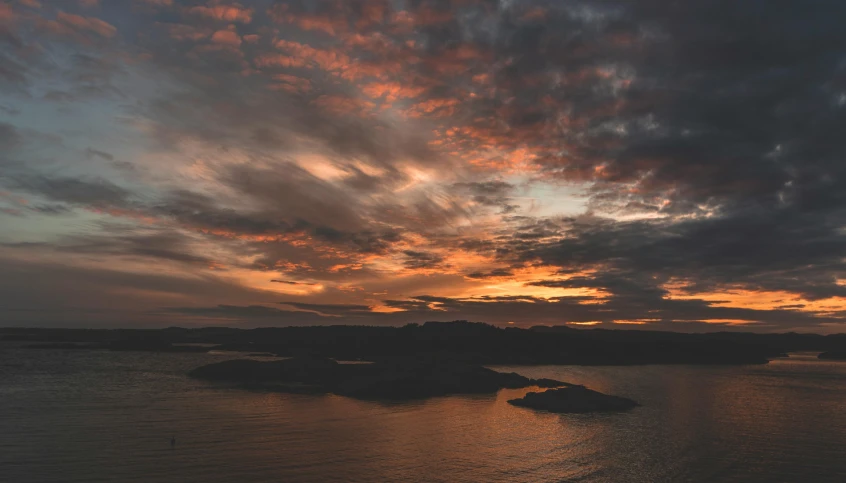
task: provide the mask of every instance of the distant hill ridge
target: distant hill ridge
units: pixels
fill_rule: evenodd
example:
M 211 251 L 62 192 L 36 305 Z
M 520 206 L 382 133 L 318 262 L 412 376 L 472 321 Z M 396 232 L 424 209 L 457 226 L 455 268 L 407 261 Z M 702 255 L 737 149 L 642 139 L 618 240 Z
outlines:
M 312 354 L 343 360 L 384 360 L 415 354 L 432 354 L 480 364 L 568 364 L 591 365 L 675 364 L 737 364 L 766 363 L 769 359 L 794 351 L 841 351 L 846 349 L 846 335 L 786 334 L 768 334 L 721 332 L 697 334 L 635 330 L 579 329 L 563 326 L 538 326 L 527 329 L 510 327 L 502 328 L 478 322 L 456 321 L 452 322 L 432 322 L 395 327 L 345 325 L 243 329 L 214 327 L 201 328 L 133 329 L 54 329 L 0 328 L 0 340 L 11 340 L 54 343 L 53 348 L 69 347 L 69 343 L 85 344 L 96 349 L 161 351 L 182 350 L 179 344 L 214 344 L 214 349 L 270 353 L 282 356 Z M 191 351 L 206 350 L 210 348 L 185 347 Z

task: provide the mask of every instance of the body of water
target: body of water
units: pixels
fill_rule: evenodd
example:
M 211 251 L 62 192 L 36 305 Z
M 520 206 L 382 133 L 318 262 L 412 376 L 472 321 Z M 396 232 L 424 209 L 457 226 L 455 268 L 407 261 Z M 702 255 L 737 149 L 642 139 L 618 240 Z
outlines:
M 643 407 L 620 414 L 556 415 L 510 406 L 505 402 L 529 390 L 502 390 L 496 395 L 447 397 L 408 403 L 365 402 L 336 396 L 313 396 L 252 392 L 223 388 L 187 378 L 185 372 L 200 365 L 231 358 L 231 354 L 183 354 L 58 350 L 27 350 L 5 342 L 0 347 L 0 480 L 14 482 L 366 482 L 374 481 L 421 482 L 841 482 L 846 481 L 846 363 L 822 361 L 804 353 L 758 366 L 709 367 L 693 366 L 580 367 L 570 366 L 494 367 L 532 377 L 555 378 L 639 401 Z

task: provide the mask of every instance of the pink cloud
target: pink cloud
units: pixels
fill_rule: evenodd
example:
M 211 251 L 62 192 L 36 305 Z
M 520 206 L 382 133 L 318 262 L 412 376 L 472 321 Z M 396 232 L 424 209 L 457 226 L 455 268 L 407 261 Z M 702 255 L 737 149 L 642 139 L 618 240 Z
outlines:
M 155 26 L 166 30 L 170 38 L 179 41 L 197 41 L 207 38 L 211 35 L 211 31 L 206 29 L 200 29 L 191 25 L 181 24 L 174 24 L 156 23 Z
M 303 14 L 294 14 L 285 12 L 286 9 L 277 9 L 273 9 L 268 12 L 275 22 L 291 24 L 295 25 L 302 30 L 311 31 L 320 31 L 333 36 L 341 32 L 346 31 L 348 27 L 346 18 L 340 17 L 333 17 L 326 15 L 301 13 Z
M 414 23 L 419 26 L 426 26 L 440 24 L 452 21 L 454 18 L 454 14 L 449 11 L 444 11 L 436 10 L 424 5 L 414 12 L 413 16 L 414 18 Z
M 540 7 L 533 7 L 526 11 L 520 18 L 520 20 L 525 21 L 534 21 L 543 20 L 547 15 L 547 9 Z
M 231 22 L 250 23 L 252 19 L 253 10 L 250 8 L 246 8 L 237 3 L 232 5 L 227 5 L 199 6 L 193 7 L 188 10 L 189 13 L 196 15 L 221 21 Z
M 7 22 L 12 20 L 15 16 L 15 15 L 10 5 L 6 4 L 0 4 L 0 21 Z
M 311 90 L 311 82 L 307 79 L 285 74 L 278 74 L 273 76 L 273 79 L 280 83 L 269 86 L 273 89 L 279 89 L 294 93 L 304 93 Z
M 295 67 L 306 67 L 307 65 L 305 59 L 282 54 L 263 54 L 255 58 L 255 64 L 260 67 L 282 67 L 286 68 Z
M 402 67 L 396 63 L 374 62 L 361 62 L 354 59 L 339 50 L 329 49 L 319 49 L 306 44 L 287 40 L 278 40 L 275 45 L 278 49 L 285 51 L 287 60 L 282 61 L 282 56 L 276 57 L 282 62 L 272 62 L 269 57 L 264 57 L 256 62 L 264 62 L 264 65 L 278 65 L 284 67 L 315 67 L 335 74 L 344 79 L 352 81 L 367 77 L 384 78 L 387 73 L 398 71 Z
M 364 2 L 361 6 L 361 12 L 360 17 L 356 26 L 360 28 L 369 26 L 369 25 L 382 23 L 385 19 L 388 8 L 387 3 L 381 0 L 372 0 Z
M 60 10 L 57 15 L 57 20 L 63 24 L 72 27 L 77 30 L 95 33 L 103 37 L 110 38 L 117 34 L 117 29 L 109 23 L 93 17 L 86 17 L 78 15 L 65 13 Z

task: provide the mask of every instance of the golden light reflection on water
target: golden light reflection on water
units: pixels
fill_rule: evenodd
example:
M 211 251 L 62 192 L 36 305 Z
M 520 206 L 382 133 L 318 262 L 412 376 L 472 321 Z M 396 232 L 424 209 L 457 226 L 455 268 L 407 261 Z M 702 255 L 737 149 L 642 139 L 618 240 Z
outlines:
M 846 423 L 840 402 L 805 400 L 806 391 L 817 391 L 846 373 L 846 365 L 836 366 L 801 357 L 793 360 L 778 360 L 767 366 L 724 367 L 666 366 L 612 367 L 493 367 L 504 372 L 516 372 L 532 377 L 551 377 L 588 386 L 602 392 L 636 398 L 643 406 L 625 414 L 559 415 L 510 406 L 506 402 L 539 388 L 504 390 L 495 395 L 453 396 L 422 401 L 391 403 L 360 401 L 338 396 L 303 396 L 279 394 L 223 393 L 208 402 L 207 410 L 228 421 L 236 413 L 236 419 L 264 426 L 240 429 L 243 435 L 272 434 L 255 442 L 248 458 L 269 467 L 283 455 L 298 455 L 277 470 L 283 475 L 343 475 L 350 481 L 645 481 L 767 481 L 763 462 L 777 458 L 797 462 L 802 453 L 819 446 L 811 440 L 842 441 Z M 797 430 L 816 428 L 815 437 L 806 439 L 807 447 L 793 448 Z M 816 380 L 799 379 L 810 369 L 817 371 Z M 824 456 L 804 460 L 819 465 Z M 820 410 L 837 417 L 827 419 L 819 415 Z M 846 393 L 841 382 L 836 394 Z
M 28 374 L 6 379 L 0 410 L 18 417 L 0 419 L 0 465 L 19 481 L 27 481 L 9 461 L 28 461 L 32 454 L 51 454 L 50 460 L 29 468 L 27 475 L 45 481 L 320 481 L 436 481 L 453 482 L 568 481 L 605 482 L 750 481 L 841 481 L 846 468 L 841 449 L 846 446 L 846 364 L 819 361 L 813 356 L 800 356 L 759 366 L 710 367 L 696 366 L 577 367 L 573 366 L 495 367 L 531 377 L 551 377 L 638 400 L 643 406 L 622 414 L 556 415 L 508 405 L 506 401 L 536 389 L 503 390 L 494 395 L 456 396 L 398 403 L 361 401 L 337 396 L 311 396 L 242 391 L 185 379 L 186 370 L 228 356 L 208 354 L 73 353 L 31 364 L 37 374 L 57 374 L 48 380 Z M 175 452 L 168 448 L 171 433 L 180 441 Z

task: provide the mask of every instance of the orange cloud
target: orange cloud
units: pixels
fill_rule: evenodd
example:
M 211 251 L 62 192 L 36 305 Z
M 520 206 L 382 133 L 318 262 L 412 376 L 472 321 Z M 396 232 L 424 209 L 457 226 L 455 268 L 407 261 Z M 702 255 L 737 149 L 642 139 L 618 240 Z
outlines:
M 308 62 L 304 59 L 281 54 L 263 54 L 255 58 L 255 64 L 260 67 L 282 67 L 286 68 L 297 67 L 306 67 Z
M 330 113 L 338 115 L 352 115 L 360 117 L 364 117 L 368 116 L 370 111 L 376 107 L 372 102 L 359 99 L 335 95 L 322 95 L 313 101 L 313 104 Z
M 296 14 L 288 12 L 287 5 L 282 4 L 270 9 L 268 13 L 276 23 L 286 23 L 295 25 L 302 30 L 309 31 L 320 31 L 332 36 L 344 32 L 348 30 L 348 21 L 346 17 L 340 16 L 332 16 L 324 14 L 298 13 Z
M 208 7 L 202 6 L 191 7 L 188 12 L 192 14 L 221 21 L 231 22 L 250 23 L 252 19 L 253 10 L 250 8 L 246 8 L 238 4 L 231 5 L 216 5 Z
M 356 32 L 343 37 L 344 44 L 348 49 L 358 48 L 372 52 L 384 56 L 391 54 L 395 54 L 399 53 L 399 49 L 392 40 L 381 33 L 377 32 L 373 32 L 368 34 L 362 34 Z
M 449 98 L 438 98 L 427 100 L 414 105 L 404 112 L 406 115 L 413 118 L 418 118 L 427 116 L 432 117 L 445 117 L 453 114 L 456 106 L 460 104 L 459 99 Z
M 281 60 L 273 61 L 271 57 L 261 56 L 263 65 L 277 65 L 285 67 L 315 67 L 332 73 L 344 79 L 352 81 L 367 77 L 384 78 L 387 73 L 395 72 L 402 67 L 394 63 L 380 63 L 360 62 L 353 59 L 346 54 L 337 50 L 319 49 L 306 44 L 287 40 L 278 40 L 275 45 L 278 49 L 286 51 L 290 60 Z
M 351 61 L 349 57 L 342 53 L 330 50 L 318 49 L 306 44 L 285 40 L 278 40 L 275 45 L 278 49 L 287 51 L 295 57 L 301 58 L 308 63 L 316 64 L 319 68 L 329 71 L 339 71 L 350 65 Z
M 686 284 L 682 282 L 672 282 L 663 286 L 669 293 L 667 298 L 673 300 L 704 300 L 716 306 L 742 308 L 756 310 L 793 310 L 813 313 L 817 315 L 827 315 L 846 310 L 846 298 L 836 296 L 823 299 L 811 300 L 806 299 L 800 294 L 782 290 L 775 291 L 765 290 L 751 290 L 740 287 L 722 287 L 719 291 L 690 293 L 685 290 Z
M 391 103 L 401 98 L 414 98 L 425 92 L 425 88 L 410 86 L 396 82 L 374 82 L 361 86 L 361 91 L 370 98 L 376 99 L 380 99 L 384 98 L 385 102 Z
M 760 321 L 754 321 L 738 319 L 702 319 L 697 321 L 701 322 L 717 324 L 726 325 L 746 325 L 758 323 Z
M 236 32 L 232 30 L 219 30 L 214 33 L 211 38 L 211 41 L 215 43 L 226 45 L 234 47 L 238 47 L 241 45 L 242 41 Z

